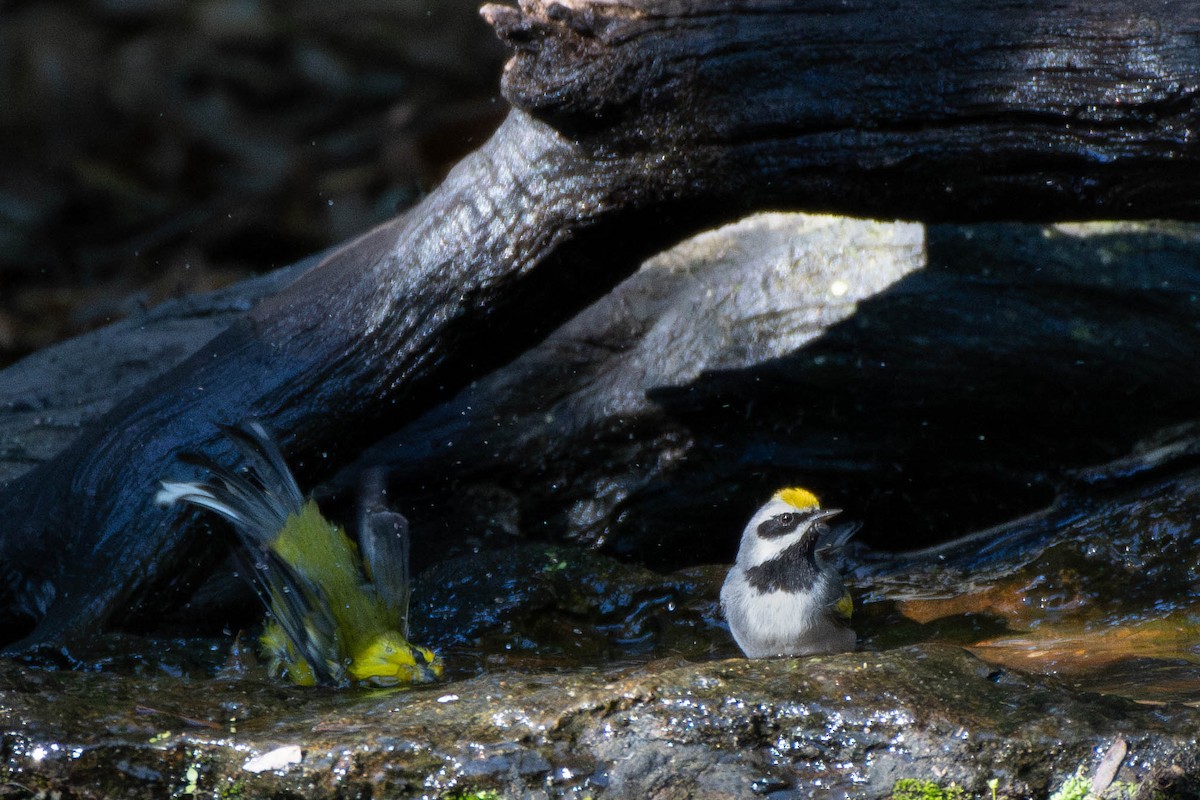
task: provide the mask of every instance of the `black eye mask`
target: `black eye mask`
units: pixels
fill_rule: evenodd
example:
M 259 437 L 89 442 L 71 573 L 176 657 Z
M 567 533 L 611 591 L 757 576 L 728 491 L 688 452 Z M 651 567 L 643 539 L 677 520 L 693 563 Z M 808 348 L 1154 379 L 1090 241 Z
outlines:
M 802 525 L 821 513 L 818 509 L 802 512 L 787 512 L 776 515 L 759 524 L 757 531 L 758 536 L 765 539 L 774 539 L 792 533 Z
M 758 525 L 757 530 L 758 537 L 765 539 L 774 539 L 792 533 L 805 523 L 815 520 L 819 523 L 814 529 L 820 530 L 827 529 L 821 521 L 837 515 L 841 513 L 841 509 L 825 509 L 813 508 L 804 511 L 786 512 L 776 515 Z

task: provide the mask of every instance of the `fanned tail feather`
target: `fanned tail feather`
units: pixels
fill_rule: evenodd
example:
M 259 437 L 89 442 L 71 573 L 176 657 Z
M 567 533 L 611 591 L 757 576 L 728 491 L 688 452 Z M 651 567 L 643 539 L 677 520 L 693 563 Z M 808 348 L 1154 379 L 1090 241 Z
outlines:
M 321 650 L 320 644 L 333 641 L 336 637 L 336 625 L 321 602 L 315 602 L 309 593 L 314 590 L 289 566 L 272 552 L 264 550 L 259 553 L 262 563 L 252 563 L 249 554 L 243 551 L 238 556 L 239 567 L 251 581 L 271 616 L 283 631 L 314 674 L 318 682 L 337 684 L 344 678 L 344 666 L 330 661 L 326 653 Z
M 336 636 L 334 621 L 312 595 L 316 590 L 270 548 L 289 516 L 301 512 L 304 500 L 298 486 L 280 452 L 263 426 L 256 421 L 247 421 L 238 426 L 219 425 L 242 457 L 246 466 L 237 470 L 227 468 L 203 455 L 182 454 L 179 460 L 205 470 L 208 480 L 193 482 L 163 482 L 155 501 L 164 506 L 182 502 L 216 512 L 231 522 L 245 548 L 237 551 L 239 567 L 280 626 L 320 681 L 336 683 L 342 680 L 343 666 L 331 663 L 315 644 L 319 641 L 330 641 Z
M 236 471 L 225 467 L 204 456 L 185 454 L 180 457 L 183 462 L 205 469 L 210 480 L 199 482 L 163 482 L 155 501 L 164 506 L 179 502 L 184 502 L 214 511 L 230 521 L 249 546 L 268 547 L 289 516 L 301 510 L 303 498 L 278 449 L 260 423 L 249 420 L 240 426 L 220 426 L 246 460 L 246 468 Z
M 256 421 L 244 421 L 241 426 L 222 425 L 221 428 L 246 459 L 250 471 L 257 477 L 264 492 L 277 500 L 281 507 L 289 508 L 289 514 L 299 510 L 303 503 L 303 496 L 291 472 L 278 448 L 263 426 Z

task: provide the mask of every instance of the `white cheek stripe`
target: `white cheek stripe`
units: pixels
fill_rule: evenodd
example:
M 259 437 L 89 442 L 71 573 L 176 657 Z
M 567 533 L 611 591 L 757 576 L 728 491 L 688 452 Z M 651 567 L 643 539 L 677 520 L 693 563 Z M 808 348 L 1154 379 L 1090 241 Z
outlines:
M 756 529 L 751 533 L 752 537 L 748 563 L 752 565 L 761 564 L 778 556 L 789 547 L 797 543 L 806 529 L 802 527 L 795 532 L 775 538 L 765 539 L 757 535 Z
M 798 541 L 811 524 L 802 523 L 795 532 L 775 538 L 764 538 L 758 535 L 758 526 L 781 513 L 794 513 L 798 510 L 783 501 L 773 499 L 753 516 L 744 531 L 738 558 L 738 563 L 744 567 L 753 566 L 771 560 Z

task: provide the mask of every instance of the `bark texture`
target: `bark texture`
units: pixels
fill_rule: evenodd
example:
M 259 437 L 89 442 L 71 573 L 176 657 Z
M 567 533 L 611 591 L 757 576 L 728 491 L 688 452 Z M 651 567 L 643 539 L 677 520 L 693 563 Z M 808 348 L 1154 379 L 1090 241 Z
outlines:
M 518 53 L 507 67 L 503 90 L 513 104 L 608 153 L 657 152 L 691 191 L 721 191 L 759 205 L 775 202 L 853 214 L 932 219 L 1196 216 L 1200 12 L 1191 3 L 1131 4 L 1119 0 L 1055 5 L 1024 1 L 999 5 L 981 0 L 914 4 L 896 0 L 834 2 L 673 0 L 647 3 L 529 3 L 521 11 L 490 5 L 483 12 Z
M 527 348 L 626 277 L 646 255 L 685 235 L 756 208 L 782 206 L 923 219 L 1196 216 L 1200 17 L 1191 3 L 1073 2 L 1051 6 L 1029 0 L 996 7 L 981 0 L 921 5 L 879 0 L 840 4 L 797 2 L 527 3 L 519 10 L 488 5 L 483 14 L 516 52 L 504 75 L 504 92 L 516 109 L 490 142 L 458 166 L 439 189 L 409 213 L 345 245 L 180 364 L 119 402 L 53 459 L 0 490 L 1 638 L 32 633 L 25 643 L 49 642 L 117 618 L 219 555 L 219 548 L 188 536 L 178 516 L 151 507 L 155 480 L 180 473 L 175 458 L 183 449 L 221 455 L 214 424 L 254 416 L 280 433 L 284 448 L 310 478 L 329 473 L 366 442 L 397 428 Z

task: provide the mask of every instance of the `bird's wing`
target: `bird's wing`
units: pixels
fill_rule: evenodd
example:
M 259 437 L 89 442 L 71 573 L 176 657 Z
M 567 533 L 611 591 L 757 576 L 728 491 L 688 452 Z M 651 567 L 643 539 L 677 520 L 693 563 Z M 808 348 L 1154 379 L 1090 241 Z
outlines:
M 862 522 L 847 522 L 835 526 L 831 526 L 821 535 L 816 548 L 817 553 L 823 555 L 831 555 L 843 549 L 849 541 L 862 527 Z
M 411 584 L 409 567 L 410 551 L 410 537 L 408 520 L 402 515 L 387 508 L 383 474 L 381 470 L 370 470 L 363 475 L 359 504 L 358 536 L 364 567 L 375 592 L 389 612 L 403 638 L 408 636 L 408 610 L 411 593 Z
M 408 611 L 411 588 L 409 568 L 409 554 L 410 546 L 408 521 L 402 514 L 390 511 L 376 511 L 363 515 L 359 531 L 360 547 L 367 572 L 376 593 L 397 623 L 399 632 L 407 639 L 408 633 Z
M 833 603 L 832 608 L 836 616 L 843 622 L 847 624 L 851 621 L 854 608 L 853 598 L 848 589 L 843 589 L 841 596 Z
M 336 624 L 325 603 L 312 593 L 319 591 L 274 553 L 266 548 L 245 548 L 237 551 L 235 555 L 239 568 L 250 581 L 263 602 L 302 658 L 307 662 L 319 683 L 337 684 L 342 681 L 344 670 L 337 655 Z

